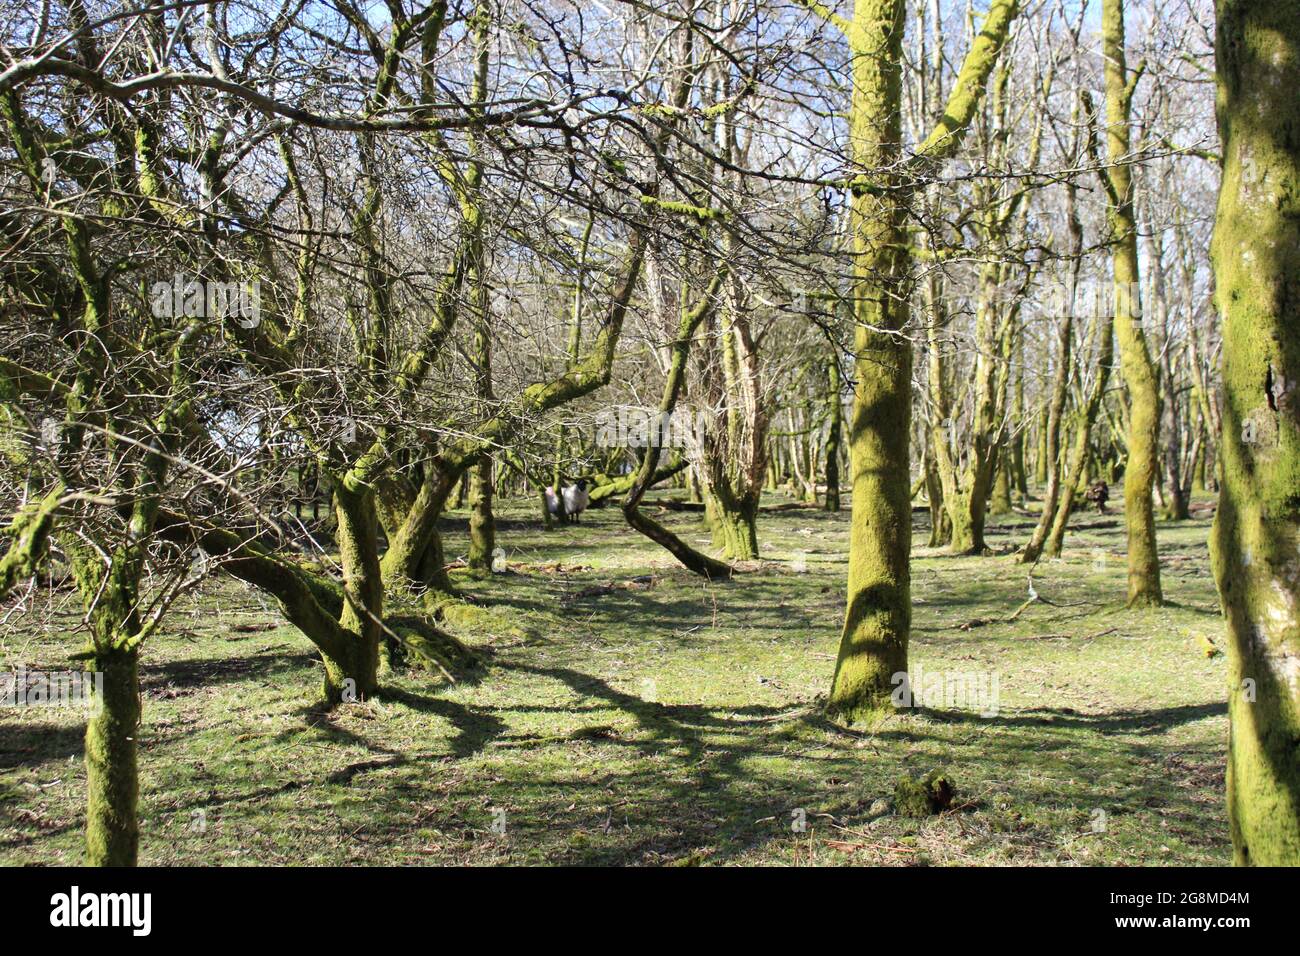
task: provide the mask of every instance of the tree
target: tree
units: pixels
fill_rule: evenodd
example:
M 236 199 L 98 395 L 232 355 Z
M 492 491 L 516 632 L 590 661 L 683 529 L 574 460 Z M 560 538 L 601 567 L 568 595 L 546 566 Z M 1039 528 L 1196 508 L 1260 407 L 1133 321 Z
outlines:
M 1102 0 L 1102 30 L 1106 103 L 1106 135 L 1108 163 L 1102 176 L 1110 206 L 1114 298 L 1114 324 L 1120 346 L 1121 366 L 1128 391 L 1128 455 L 1124 471 L 1125 517 L 1128 539 L 1128 606 L 1137 607 L 1162 604 L 1152 491 L 1159 474 L 1160 401 L 1157 375 L 1142 326 L 1138 247 L 1129 123 L 1132 97 L 1144 67 L 1129 72 L 1126 61 L 1123 0 Z
M 853 487 L 846 613 L 827 710 L 848 722 L 872 718 L 889 706 L 893 675 L 906 671 L 910 617 L 911 484 L 909 468 L 912 350 L 905 328 L 909 316 L 907 288 L 909 258 L 903 233 L 906 193 L 917 189 L 920 174 L 955 151 L 971 121 L 1019 8 L 1018 0 L 995 0 L 968 53 L 939 121 L 906 162 L 901 155 L 901 71 L 905 0 L 857 0 L 851 22 L 817 4 L 808 3 L 845 34 L 852 58 L 852 85 L 848 132 L 852 201 L 854 357 L 856 382 L 848 435 Z
M 1300 865 L 1300 765 L 1295 744 L 1300 738 L 1300 412 L 1300 134 L 1295 93 L 1300 86 L 1300 14 L 1291 6 L 1255 0 L 1219 0 L 1216 48 L 1219 128 L 1222 142 L 1223 172 L 1211 253 L 1223 330 L 1222 494 L 1212 536 L 1213 562 L 1228 629 L 1230 653 L 1228 808 L 1237 864 Z

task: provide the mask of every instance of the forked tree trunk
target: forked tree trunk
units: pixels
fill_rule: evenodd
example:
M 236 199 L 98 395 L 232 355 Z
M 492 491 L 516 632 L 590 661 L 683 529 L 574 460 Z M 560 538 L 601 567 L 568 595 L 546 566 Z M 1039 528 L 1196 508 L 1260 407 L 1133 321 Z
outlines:
M 1112 260 L 1115 295 L 1114 320 L 1120 346 L 1121 366 L 1129 396 L 1128 453 L 1124 476 L 1125 517 L 1128 548 L 1128 581 L 1127 602 L 1130 607 L 1160 605 L 1162 600 L 1152 492 L 1159 476 L 1159 432 L 1160 404 L 1156 374 L 1141 323 L 1139 291 L 1140 274 L 1131 169 L 1129 124 L 1132 87 L 1126 65 L 1123 0 L 1103 0 L 1102 20 L 1108 156 L 1111 164 L 1103 173 L 1109 184 L 1110 216 L 1115 241 Z
M 447 466 L 435 459 L 425 463 L 426 474 L 416 494 L 389 537 L 389 545 L 381 564 L 383 578 L 390 593 L 399 594 L 404 591 L 433 592 L 434 601 L 455 595 L 455 589 L 446 572 L 441 537 L 437 530 L 437 523 L 464 469 Z
M 1300 100 L 1300 10 L 1271 0 L 1219 0 L 1217 32 L 1218 117 L 1224 162 L 1212 250 L 1217 302 L 1223 321 L 1223 376 L 1225 395 L 1220 449 L 1223 486 L 1212 538 L 1214 568 L 1228 627 L 1230 672 L 1230 746 L 1227 785 L 1228 811 L 1237 864 L 1300 865 L 1300 494 Z
M 846 613 L 827 708 L 828 714 L 848 722 L 871 721 L 891 710 L 895 675 L 906 671 L 911 612 L 910 585 L 911 506 L 910 439 L 912 348 L 904 329 L 908 316 L 906 238 L 902 227 L 907 198 L 896 180 L 901 138 L 901 67 L 905 0 L 855 0 L 853 22 L 841 24 L 850 44 L 853 86 L 849 122 L 850 158 L 857 173 L 849 216 L 854 256 L 852 296 L 856 385 L 849 435 L 853 489 Z M 1018 9 L 1017 0 L 995 0 L 964 62 L 938 125 L 916 150 L 921 162 L 954 152 L 975 111 Z

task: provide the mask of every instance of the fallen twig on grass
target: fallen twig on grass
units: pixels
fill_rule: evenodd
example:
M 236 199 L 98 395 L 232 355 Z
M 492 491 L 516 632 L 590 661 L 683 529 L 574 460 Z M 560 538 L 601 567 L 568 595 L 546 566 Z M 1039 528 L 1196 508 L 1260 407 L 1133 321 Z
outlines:
M 884 852 L 908 854 L 914 854 L 919 852 L 919 848 L 912 848 L 865 842 L 855 843 L 839 840 L 827 840 L 826 845 L 832 848 L 848 852 L 852 852 L 863 849 L 876 849 Z
M 587 598 L 607 595 L 622 590 L 648 590 L 659 580 L 652 575 L 642 575 L 618 582 L 611 582 L 586 588 L 572 595 L 566 595 L 561 601 L 565 603 Z

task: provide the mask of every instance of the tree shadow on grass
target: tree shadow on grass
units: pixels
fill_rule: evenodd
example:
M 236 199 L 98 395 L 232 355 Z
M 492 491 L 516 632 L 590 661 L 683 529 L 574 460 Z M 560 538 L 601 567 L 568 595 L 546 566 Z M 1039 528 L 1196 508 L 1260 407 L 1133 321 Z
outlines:
M 85 729 L 84 722 L 73 725 L 43 723 L 24 723 L 6 722 L 0 725 L 0 771 L 34 768 L 49 761 L 66 760 L 70 757 L 79 757 L 83 752 Z
M 465 759 L 478 753 L 508 730 L 506 723 L 482 708 L 471 708 L 444 698 L 424 696 L 393 688 L 386 688 L 381 696 L 384 701 L 394 702 L 418 711 L 442 717 L 452 724 L 457 733 L 449 742 L 451 755 L 459 759 Z
M 222 683 L 231 683 L 250 678 L 263 678 L 313 666 L 318 658 L 315 653 L 275 651 L 262 654 L 221 658 L 188 658 L 157 664 L 142 664 L 140 678 L 142 690 L 146 693 L 164 688 L 200 688 Z
M 731 708 L 696 704 L 662 705 L 617 689 L 595 676 L 567 667 L 503 664 L 506 669 L 560 682 L 575 693 L 633 717 L 641 734 L 570 735 L 539 742 L 598 748 L 615 753 L 622 747 L 656 758 L 657 764 L 628 764 L 607 756 L 608 775 L 599 782 L 619 798 L 612 805 L 628 807 L 622 839 L 607 827 L 598 845 L 580 839 L 556 852 L 564 862 L 588 864 L 629 863 L 710 846 L 709 860 L 721 862 L 773 840 L 786 840 L 783 814 L 793 806 L 806 806 L 848 825 L 861 825 L 873 797 L 885 795 L 899 773 L 926 770 L 927 758 L 890 747 L 892 741 L 926 742 L 945 748 L 943 760 L 964 780 L 1009 781 L 1019 768 L 1038 765 L 1045 770 L 1009 785 L 1018 804 L 1060 809 L 1064 799 L 1052 774 L 1093 772 L 1113 782 L 1106 790 L 1077 787 L 1068 794 L 1068 806 L 1124 815 L 1159 806 L 1169 819 L 1189 824 L 1204 815 L 1193 794 L 1148 768 L 1170 758 L 1175 753 L 1160 743 L 1110 743 L 1115 736 L 1152 737 L 1186 723 L 1225 713 L 1221 703 L 1085 714 L 1065 709 L 1037 709 L 989 719 L 961 712 L 927 712 L 925 723 L 874 733 L 846 732 L 827 721 L 815 705 Z M 809 790 L 808 777 L 779 770 L 765 772 L 755 767 L 788 768 L 792 724 L 844 737 L 845 750 L 800 757 L 800 766 L 819 766 L 812 780 L 853 780 L 869 776 L 876 782 L 844 791 Z M 550 819 L 576 803 L 572 784 L 554 778 L 533 781 L 534 816 Z M 969 723 L 1000 730 L 1041 726 L 1044 734 L 998 735 L 999 747 L 989 748 L 986 735 L 958 732 L 954 726 Z M 871 758 L 895 750 L 885 765 Z M 967 792 L 978 807 L 980 794 Z
M 977 724 L 1002 727 L 1023 727 L 1044 726 L 1085 729 L 1104 735 L 1149 735 L 1163 733 L 1181 725 L 1212 717 L 1227 716 L 1227 705 L 1222 701 L 1143 710 L 1119 710 L 1096 713 L 1083 713 L 1070 708 L 1032 708 L 1018 711 L 1012 716 L 1000 714 L 987 717 L 968 711 L 924 709 L 925 716 L 939 722 Z

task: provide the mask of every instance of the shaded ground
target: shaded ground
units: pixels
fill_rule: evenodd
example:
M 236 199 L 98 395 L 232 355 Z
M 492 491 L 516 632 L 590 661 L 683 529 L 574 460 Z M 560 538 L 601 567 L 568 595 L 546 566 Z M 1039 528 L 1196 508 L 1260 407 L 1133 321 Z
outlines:
M 1026 572 L 1007 555 L 959 559 L 929 550 L 918 525 L 914 566 L 913 672 L 997 678 L 996 716 L 952 706 L 895 717 L 873 734 L 843 732 L 820 719 L 818 699 L 828 686 L 843 605 L 848 517 L 804 508 L 764 514 L 759 534 L 766 560 L 732 584 L 709 585 L 674 568 L 667 555 L 625 528 L 616 509 L 588 512 L 582 524 L 543 533 L 531 502 L 507 503 L 501 541 L 516 572 L 464 586 L 489 607 L 459 631 L 491 656 L 492 666 L 478 684 L 448 686 L 416 673 L 395 676 L 386 699 L 347 706 L 327 719 L 311 711 L 321 669 L 295 629 L 236 630 L 280 620 L 255 593 L 227 583 L 177 609 L 168 632 L 148 645 L 142 755 L 142 864 L 565 863 L 1227 864 L 1231 856 L 1222 797 L 1226 726 L 1224 658 L 1205 658 L 1197 636 L 1223 641 L 1206 551 L 1209 515 L 1159 528 L 1168 609 L 1123 611 L 1124 541 L 1119 524 L 1072 533 L 1065 560 L 1040 564 L 1033 584 L 1043 599 L 1006 624 L 1028 595 Z M 79 715 L 71 710 L 0 708 L 0 863 L 78 863 L 84 782 Z M 0 623 L 0 664 L 63 668 L 76 615 L 49 613 Z M 921 821 L 903 820 L 883 807 L 899 776 L 945 769 L 959 788 L 954 811 Z M 997 527 L 989 543 L 1000 550 L 1027 537 L 1033 518 L 1017 514 Z M 698 515 L 675 513 L 663 518 L 705 545 Z M 651 573 L 652 584 L 583 595 Z M 446 543 L 452 556 L 463 542 L 455 531 Z

